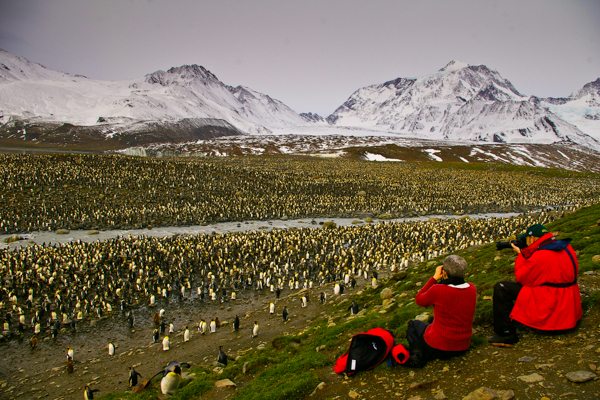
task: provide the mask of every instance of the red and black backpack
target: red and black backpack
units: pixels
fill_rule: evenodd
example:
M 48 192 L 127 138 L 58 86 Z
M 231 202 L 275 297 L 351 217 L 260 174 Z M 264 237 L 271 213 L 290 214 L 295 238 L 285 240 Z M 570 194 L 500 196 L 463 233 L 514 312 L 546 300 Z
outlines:
M 374 368 L 388 358 L 391 354 L 398 363 L 402 364 L 408 360 L 409 354 L 402 344 L 394 345 L 395 341 L 391 332 L 381 328 L 375 328 L 363 333 L 356 334 L 352 339 L 348 351 L 337 360 L 334 370 L 338 375 L 346 372 L 348 376 L 352 376 L 358 372 Z

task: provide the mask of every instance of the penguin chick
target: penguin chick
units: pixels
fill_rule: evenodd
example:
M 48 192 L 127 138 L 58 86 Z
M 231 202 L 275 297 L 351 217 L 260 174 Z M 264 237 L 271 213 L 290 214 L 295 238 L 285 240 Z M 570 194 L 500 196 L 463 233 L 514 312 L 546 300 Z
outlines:
M 135 370 L 134 367 L 130 367 L 129 380 L 129 385 L 130 387 L 134 387 L 138 385 L 138 376 L 141 377 L 143 376 Z
M 93 400 L 93 393 L 98 392 L 100 391 L 97 389 L 89 389 L 91 388 L 87 385 L 86 384 L 84 391 L 84 400 Z
M 29 343 L 31 350 L 35 349 L 37 346 L 38 341 L 36 335 L 32 336 L 29 342 Z
M 167 394 L 171 395 L 177 390 L 182 379 L 181 376 L 181 368 L 178 364 L 172 369 L 174 370 L 169 372 L 161 379 L 161 390 L 162 394 L 167 395 Z

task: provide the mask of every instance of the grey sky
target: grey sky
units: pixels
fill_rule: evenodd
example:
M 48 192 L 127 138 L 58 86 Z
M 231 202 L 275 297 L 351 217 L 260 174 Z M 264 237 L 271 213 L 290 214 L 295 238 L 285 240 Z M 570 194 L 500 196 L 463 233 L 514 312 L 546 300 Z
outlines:
M 0 48 L 56 70 L 107 80 L 138 78 L 155 71 L 185 64 L 199 64 L 210 70 L 224 83 L 233 86 L 244 85 L 280 100 L 298 112 L 314 112 L 328 116 L 358 88 L 397 78 L 424 75 L 435 72 L 453 59 L 473 64 L 485 64 L 510 80 L 522 94 L 543 96 L 566 96 L 583 85 L 600 77 L 600 0 L 506 0 L 498 1 L 476 0 L 386 0 L 382 1 L 334 0 L 195 1 L 187 0 L 0 0 Z

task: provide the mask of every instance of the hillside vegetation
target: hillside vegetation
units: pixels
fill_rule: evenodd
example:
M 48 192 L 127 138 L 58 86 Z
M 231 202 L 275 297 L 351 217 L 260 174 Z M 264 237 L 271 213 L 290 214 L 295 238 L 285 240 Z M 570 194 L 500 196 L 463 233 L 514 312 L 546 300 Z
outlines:
M 378 396 L 395 396 L 401 398 L 447 398 L 462 398 L 474 389 L 484 385 L 487 378 L 476 379 L 477 374 L 485 373 L 490 377 L 487 386 L 514 390 L 518 398 L 540 398 L 545 395 L 567 393 L 579 399 L 593 398 L 599 387 L 598 380 L 582 384 L 573 384 L 564 379 L 565 368 L 595 370 L 598 356 L 600 296 L 598 276 L 600 263 L 597 259 L 600 252 L 600 203 L 580 209 L 547 226 L 561 238 L 571 238 L 580 262 L 580 283 L 584 313 L 580 326 L 573 332 L 556 337 L 541 334 L 524 328 L 521 340 L 513 349 L 498 349 L 487 345 L 485 337 L 491 334 L 493 285 L 496 281 L 515 278 L 513 274 L 515 254 L 512 250 L 497 251 L 493 243 L 457 252 L 468 261 L 469 271 L 466 280 L 475 284 L 478 290 L 478 299 L 471 350 L 464 356 L 443 362 L 435 360 L 422 370 L 412 370 L 402 367 L 389 368 L 383 365 L 349 380 L 333 374 L 334 361 L 345 352 L 351 336 L 375 327 L 382 327 L 393 331 L 396 341 L 406 344 L 405 335 L 408 321 L 425 312 L 433 313 L 414 304 L 415 293 L 429 278 L 445 256 L 413 266 L 407 270 L 392 274 L 380 282 L 377 288 L 366 287 L 362 291 L 342 295 L 334 300 L 301 331 L 275 337 L 264 349 L 254 349 L 240 356 L 221 371 L 214 372 L 211 364 L 196 366 L 189 371 L 190 375 L 171 399 L 221 398 L 245 399 L 303 399 L 315 391 L 313 398 L 374 398 Z M 540 370 L 546 381 L 533 385 L 509 378 L 524 364 L 522 356 L 535 354 L 542 364 L 531 365 L 528 370 Z M 156 388 L 142 394 L 116 393 L 105 395 L 101 399 L 154 399 L 159 394 Z M 214 389 L 214 381 L 229 379 L 238 384 L 238 389 Z M 348 308 L 352 299 L 365 306 L 358 316 L 349 317 Z M 387 288 L 393 289 L 393 298 L 384 301 L 380 294 Z M 316 389 L 323 382 L 322 389 Z

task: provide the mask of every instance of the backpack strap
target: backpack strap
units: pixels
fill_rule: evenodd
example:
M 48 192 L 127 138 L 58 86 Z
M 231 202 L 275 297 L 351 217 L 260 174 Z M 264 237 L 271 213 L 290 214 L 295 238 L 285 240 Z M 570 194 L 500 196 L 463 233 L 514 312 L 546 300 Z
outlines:
M 565 250 L 571 260 L 573 265 L 575 278 L 573 282 L 565 283 L 543 283 L 542 286 L 546 286 L 558 288 L 565 288 L 573 286 L 578 283 L 577 270 L 577 269 L 575 261 L 570 251 L 566 248 L 563 250 Z

